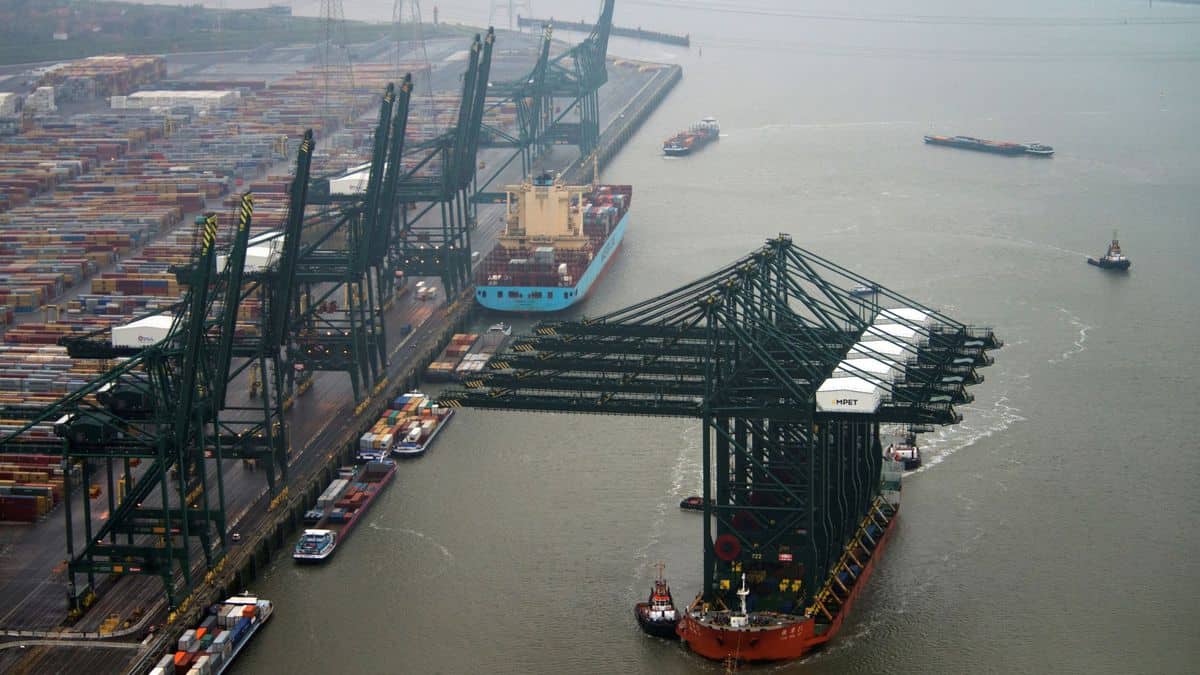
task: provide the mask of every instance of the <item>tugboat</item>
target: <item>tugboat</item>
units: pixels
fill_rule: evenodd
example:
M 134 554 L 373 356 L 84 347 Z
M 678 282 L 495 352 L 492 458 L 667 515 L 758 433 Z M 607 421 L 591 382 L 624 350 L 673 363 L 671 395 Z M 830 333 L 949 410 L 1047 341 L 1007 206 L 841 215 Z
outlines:
M 921 467 L 921 456 L 919 448 L 916 442 L 916 434 L 910 429 L 890 443 L 885 451 L 885 456 L 903 465 L 904 470 L 913 470 Z
M 679 505 L 682 510 L 704 511 L 704 501 L 702 497 L 693 495 L 685 498 L 681 500 Z
M 1087 262 L 1092 265 L 1107 269 L 1122 271 L 1128 270 L 1131 264 L 1130 260 L 1123 255 L 1115 231 L 1113 237 L 1105 255 L 1099 258 L 1088 257 Z
M 872 284 L 873 285 L 857 285 L 850 290 L 850 294 L 856 297 L 863 298 L 870 297 L 878 291 L 878 287 Z
M 677 639 L 677 626 L 679 619 L 679 615 L 674 606 L 669 586 L 662 574 L 665 565 L 660 561 L 656 566 L 658 570 L 658 577 L 646 602 L 640 602 L 635 605 L 635 614 L 639 625 L 644 632 L 652 636 L 670 639 Z

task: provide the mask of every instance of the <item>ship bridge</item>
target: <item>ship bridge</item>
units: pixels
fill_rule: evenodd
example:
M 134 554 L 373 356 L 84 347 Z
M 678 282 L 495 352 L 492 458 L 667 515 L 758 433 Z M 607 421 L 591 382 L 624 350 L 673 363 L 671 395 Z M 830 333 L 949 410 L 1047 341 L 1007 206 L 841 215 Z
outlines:
M 782 234 L 751 254 L 677 289 L 601 316 L 577 321 L 544 321 L 490 360 L 481 376 L 441 396 L 441 405 L 499 409 L 698 418 L 702 421 L 703 485 L 706 511 L 703 546 L 705 599 L 733 606 L 731 592 L 745 572 L 758 608 L 798 613 L 813 602 L 879 490 L 882 468 L 879 424 L 950 425 L 962 420 L 956 406 L 973 400 L 966 388 L 983 380 L 976 370 L 993 362 L 986 352 L 1002 345 L 991 329 L 966 325 L 798 246 Z

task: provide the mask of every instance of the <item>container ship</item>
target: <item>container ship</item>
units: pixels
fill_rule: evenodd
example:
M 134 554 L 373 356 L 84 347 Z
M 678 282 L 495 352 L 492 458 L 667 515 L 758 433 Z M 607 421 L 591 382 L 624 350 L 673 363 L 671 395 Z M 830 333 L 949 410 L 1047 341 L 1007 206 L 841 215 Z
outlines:
M 360 461 L 381 461 L 390 457 L 412 458 L 422 455 L 453 416 L 455 410 L 439 406 L 422 392 L 414 391 L 405 394 L 394 400 L 393 404 L 360 439 L 357 456 Z
M 899 512 L 902 465 L 884 458 L 882 469 L 879 495 L 873 500 L 859 524 L 853 537 L 819 590 L 810 594 L 811 604 L 806 608 L 750 609 L 751 604 L 757 604 L 743 571 L 737 591 L 738 605 L 734 608 L 708 606 L 700 596 L 685 610 L 677 629 L 678 636 L 691 650 L 709 659 L 725 661 L 764 662 L 797 659 L 832 639 L 839 630 L 887 545 Z M 727 533 L 718 537 L 714 543 L 718 557 L 729 553 L 731 559 L 737 555 L 737 538 Z M 781 580 L 776 588 L 783 589 L 786 580 Z M 766 585 L 755 585 L 763 590 Z
M 160 675 L 197 674 L 220 675 L 226 671 L 243 648 L 272 615 L 273 607 L 271 601 L 250 596 L 233 596 L 218 604 L 212 606 L 199 625 L 184 632 L 178 641 L 176 653 L 166 655 L 149 671 L 149 675 Z
M 923 140 L 926 144 L 946 146 L 1006 155 L 1019 155 L 1028 154 L 1043 157 L 1052 156 L 1054 151 L 1052 147 L 1039 143 L 1019 143 L 981 139 L 967 136 L 954 136 L 926 135 Z
M 543 173 L 518 186 L 507 186 L 506 227 L 496 246 L 480 264 L 476 276 L 476 301 L 485 308 L 502 312 L 541 313 L 564 310 L 585 298 L 621 244 L 628 224 L 632 185 L 613 185 L 569 186 L 550 173 Z
M 720 128 L 716 119 L 712 117 L 705 117 L 697 124 L 684 131 L 680 132 L 663 142 L 663 154 L 669 156 L 683 156 L 701 148 L 711 142 L 719 139 Z
M 338 545 L 346 539 L 361 516 L 365 514 L 376 497 L 391 483 L 396 471 L 395 461 L 393 460 L 370 461 L 358 467 L 349 467 L 339 470 L 339 474 L 318 498 L 316 506 L 305 514 L 304 522 L 312 527 L 304 531 L 294 548 L 293 559 L 298 562 L 322 562 L 332 556 Z

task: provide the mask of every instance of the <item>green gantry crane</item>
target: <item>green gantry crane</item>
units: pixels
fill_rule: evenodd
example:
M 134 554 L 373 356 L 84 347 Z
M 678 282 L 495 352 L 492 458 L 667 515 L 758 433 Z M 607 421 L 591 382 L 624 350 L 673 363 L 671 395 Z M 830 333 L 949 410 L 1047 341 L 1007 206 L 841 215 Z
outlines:
M 506 194 L 487 190 L 517 157 L 521 157 L 522 175 L 528 175 L 535 160 L 549 150 L 551 145 L 577 145 L 580 159 L 587 158 L 596 150 L 600 136 L 598 91 L 607 81 L 606 57 L 614 7 L 614 0 L 605 0 L 599 18 L 588 37 L 578 44 L 555 57 L 550 57 L 552 26 L 544 27 L 538 58 L 528 75 L 512 81 L 494 83 L 487 92 L 492 101 L 489 110 L 511 101 L 516 104 L 518 127 L 516 135 L 490 125 L 484 125 L 485 146 L 515 148 L 514 154 L 492 168 L 490 175 L 479 182 L 473 201 L 480 203 L 503 202 Z M 565 98 L 565 105 L 556 105 Z
M 543 322 L 490 361 L 482 376 L 440 396 L 442 406 L 701 418 L 702 422 L 704 600 L 735 607 L 739 575 L 745 573 L 759 609 L 800 613 L 817 601 L 833 608 L 841 597 L 824 586 L 877 494 L 882 474 L 881 424 L 949 425 L 962 420 L 954 405 L 972 400 L 964 387 L 982 381 L 975 369 L 993 362 L 987 352 L 1002 345 L 990 329 L 969 327 L 795 245 L 782 234 L 753 253 L 681 288 L 591 320 Z M 863 390 L 839 399 L 839 385 Z
M 325 205 L 327 209 L 317 221 L 305 227 L 311 234 L 297 255 L 293 278 L 300 291 L 289 327 L 288 355 L 292 365 L 307 371 L 336 371 L 349 373 L 355 400 L 361 400 L 366 390 L 380 382 L 386 367 L 386 336 L 383 307 L 394 286 L 395 261 L 387 256 L 391 233 L 389 223 L 395 216 L 412 82 L 409 74 L 400 87 L 398 100 L 394 84 L 387 84 L 382 100 L 364 192 L 341 192 L 331 189 L 333 183 L 328 176 L 317 180 L 312 203 Z
M 196 249 L 192 264 L 173 270 L 187 292 L 173 315 L 162 315 L 169 325 L 164 338 L 145 346 L 122 346 L 97 334 L 62 340 L 70 356 L 117 362 L 105 374 L 53 404 L 37 409 L 5 409 L 2 415 L 29 421 L 0 438 L 0 452 L 59 454 L 66 468 L 79 461 L 84 486 L 92 485 L 93 460 L 106 460 L 110 514 L 94 532 L 89 498 L 83 500 L 84 543 L 82 550 L 74 548 L 70 471 L 64 471 L 68 594 L 74 612 L 87 605 L 95 587 L 97 574 L 118 573 L 151 574 L 161 576 L 170 606 L 178 600 L 176 574 L 185 593 L 193 587 L 195 546 L 209 569 L 224 556 L 227 521 L 220 461 L 223 456 L 216 425 L 218 411 L 223 404 L 230 354 L 227 327 L 238 307 L 226 295 L 223 307 L 213 306 L 221 284 L 237 285 L 244 258 L 252 201 L 248 195 L 243 200 L 238 233 L 224 271 L 215 270 L 217 223 L 213 214 L 197 219 Z M 114 496 L 115 460 L 122 461 L 126 492 L 118 501 Z M 206 463 L 208 452 L 216 461 L 216 495 L 212 494 Z M 54 439 L 36 434 L 47 426 L 53 427 Z M 85 588 L 77 588 L 76 576 L 87 575 Z
M 476 35 L 470 49 L 456 124 L 452 129 L 429 141 L 415 145 L 409 153 L 396 195 L 400 217 L 392 222 L 391 251 L 397 266 L 407 276 L 433 276 L 441 278 L 448 299 L 456 296 L 471 284 L 471 231 L 474 221 L 474 205 L 467 195 L 475 179 L 475 164 L 495 37 L 490 27 L 485 36 Z M 441 210 L 436 217 L 432 212 L 435 207 Z

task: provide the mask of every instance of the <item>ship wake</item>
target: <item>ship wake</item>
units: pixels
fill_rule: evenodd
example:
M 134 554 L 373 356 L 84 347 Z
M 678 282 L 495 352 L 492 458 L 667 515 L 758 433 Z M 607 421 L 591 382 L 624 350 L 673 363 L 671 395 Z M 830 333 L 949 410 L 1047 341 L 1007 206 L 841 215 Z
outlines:
M 1085 323 L 1075 314 L 1064 308 L 1059 308 L 1059 312 L 1064 315 L 1067 321 L 1077 332 L 1077 336 L 1071 347 L 1059 355 L 1058 357 L 1049 359 L 1048 363 L 1052 365 L 1060 363 L 1069 359 L 1076 355 L 1081 353 L 1087 349 L 1086 343 L 1088 332 L 1093 326 Z

